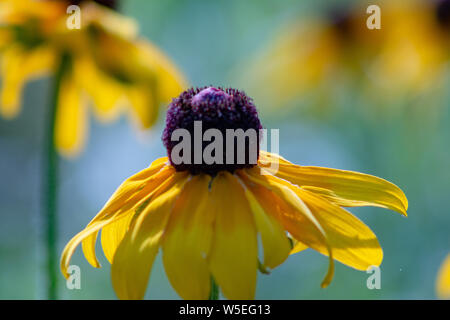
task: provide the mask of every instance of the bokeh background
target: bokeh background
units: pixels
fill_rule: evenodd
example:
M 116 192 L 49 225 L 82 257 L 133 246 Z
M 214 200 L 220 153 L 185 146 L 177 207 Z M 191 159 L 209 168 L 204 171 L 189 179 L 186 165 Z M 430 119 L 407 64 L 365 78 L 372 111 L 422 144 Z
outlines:
M 423 92 L 416 88 L 394 91 L 382 86 L 371 86 L 369 77 L 354 76 L 351 72 L 344 80 L 341 72 L 324 83 L 313 85 L 288 102 L 283 95 L 267 97 L 271 78 L 263 85 L 253 83 L 252 71 L 278 64 L 274 59 L 261 59 L 265 52 L 274 49 L 278 35 L 288 29 L 292 21 L 310 21 L 349 1 L 247 0 L 208 1 L 204 0 L 122 0 L 121 11 L 139 22 L 141 34 L 160 47 L 180 68 L 193 86 L 214 85 L 238 87 L 254 98 L 266 128 L 280 128 L 280 153 L 294 163 L 353 170 L 376 175 L 390 180 L 403 189 L 409 200 L 408 218 L 380 208 L 362 208 L 350 210 L 371 227 L 378 237 L 384 251 L 384 260 L 381 266 L 381 290 L 370 290 L 366 287 L 367 273 L 357 271 L 337 263 L 335 279 L 327 289 L 321 289 L 320 284 L 328 265 L 327 258 L 310 250 L 292 256 L 268 276 L 259 274 L 256 299 L 434 299 L 436 274 L 441 263 L 450 249 L 450 122 L 449 65 L 448 60 L 439 65 L 439 79 L 426 79 L 431 85 Z M 0 120 L 0 299 L 30 299 L 43 298 L 45 287 L 42 277 L 44 265 L 43 250 L 38 241 L 42 227 L 39 215 L 42 194 L 40 176 L 47 95 L 50 89 L 49 78 L 29 83 L 25 90 L 23 112 L 14 120 Z M 110 125 L 103 125 L 91 120 L 88 143 L 80 157 L 72 160 L 62 159 L 60 170 L 59 233 L 58 247 L 60 252 L 68 240 L 85 226 L 125 178 L 149 165 L 153 159 L 166 154 L 160 139 L 165 116 L 161 116 L 157 125 L 148 132 L 137 136 L 125 117 Z M 98 247 L 102 269 L 90 268 L 79 248 L 71 261 L 81 267 L 81 290 L 68 290 L 61 274 L 59 286 L 59 297 L 66 299 L 115 299 L 110 280 L 110 266 Z M 146 297 L 150 299 L 178 299 L 168 282 L 159 256 L 153 269 Z M 394 34 L 395 23 L 383 26 L 383 1 L 371 1 L 380 4 L 382 15 L 381 23 L 383 32 Z M 414 27 L 424 30 L 419 20 Z M 364 51 L 364 47 L 351 49 Z

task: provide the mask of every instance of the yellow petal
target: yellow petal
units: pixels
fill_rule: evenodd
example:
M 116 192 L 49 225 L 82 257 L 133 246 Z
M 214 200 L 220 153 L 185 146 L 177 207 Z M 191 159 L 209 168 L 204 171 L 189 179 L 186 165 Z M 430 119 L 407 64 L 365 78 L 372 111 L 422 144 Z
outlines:
M 405 215 L 408 207 L 408 201 L 402 190 L 395 185 L 383 179 L 370 175 L 349 171 L 319 167 L 301 166 L 295 165 L 280 157 L 274 154 L 263 152 L 261 154 L 261 161 L 270 163 L 276 161 L 279 163 L 279 171 L 275 175 L 303 188 L 319 194 L 335 204 L 342 206 L 376 206 L 391 209 Z M 264 164 L 265 170 L 269 170 Z
M 113 195 L 104 207 L 88 225 L 89 226 L 94 223 L 105 220 L 111 222 L 116 221 L 120 218 L 124 218 L 128 215 L 132 215 L 149 201 L 151 197 L 158 195 L 164 188 L 172 182 L 171 178 L 174 172 L 172 167 L 158 163 L 126 180 Z M 84 239 L 82 243 L 82 247 L 85 257 L 90 264 L 95 267 L 100 267 L 95 252 L 95 246 L 98 230 Z M 116 249 L 113 243 L 109 243 L 104 253 L 111 257 Z
M 356 269 L 365 271 L 371 266 L 379 266 L 383 258 L 383 252 L 375 235 L 364 223 L 347 211 L 308 191 L 295 188 L 296 194 L 304 201 L 325 231 L 329 243 L 332 248 L 333 257 L 340 262 Z M 328 255 L 328 253 L 323 247 L 319 252 Z
M 84 144 L 88 128 L 88 117 L 86 104 L 83 99 L 81 90 L 71 76 L 68 74 L 62 78 L 59 90 L 58 102 L 56 112 L 55 135 L 55 144 L 59 152 L 65 156 L 70 157 L 78 155 Z
M 441 299 L 450 299 L 450 253 L 445 259 L 441 266 L 439 271 L 438 274 L 436 285 L 437 296 Z
M 54 57 L 50 49 L 46 47 L 42 47 L 29 51 L 19 46 L 15 46 L 9 48 L 2 53 L 2 64 L 0 70 L 0 77 L 2 80 L 2 85 L 0 107 L 0 112 L 4 117 L 9 118 L 16 116 L 20 109 L 22 90 L 26 82 L 43 75 L 52 69 L 54 62 Z
M 111 200 L 107 203 L 102 211 L 89 223 L 87 227 L 70 240 L 63 251 L 61 259 L 61 270 L 64 276 L 68 277 L 67 269 L 70 263 L 71 258 L 77 246 L 83 241 L 83 251 L 88 262 L 95 267 L 100 267 L 95 255 L 95 243 L 98 233 L 101 228 L 122 218 L 123 216 L 123 211 L 116 212 L 119 208 L 117 205 L 117 200 L 113 198 L 114 194 Z M 166 159 L 164 158 L 158 160 L 149 168 L 133 176 L 123 183 L 116 192 L 115 196 L 120 199 L 121 196 L 131 193 L 128 189 L 132 189 L 133 185 L 135 193 L 142 183 L 142 179 L 145 179 L 150 174 L 155 172 L 155 170 L 160 170 L 162 165 L 161 160 Z M 158 179 L 153 179 L 157 181 L 156 185 L 160 185 L 162 181 Z M 135 183 L 138 183 L 140 180 L 140 184 L 136 186 Z
M 113 219 L 113 218 L 101 221 L 97 221 L 89 225 L 83 230 L 71 239 L 66 245 L 61 256 L 60 267 L 63 275 L 67 278 L 70 276 L 67 271 L 70 264 L 70 261 L 76 248 L 82 241 L 93 233 L 97 234 L 99 230 Z M 98 261 L 97 264 L 98 266 Z
M 170 102 L 172 98 L 178 96 L 181 92 L 187 88 L 187 82 L 182 74 L 174 64 L 155 46 L 149 42 L 145 41 L 141 41 L 137 43 L 140 55 L 140 58 L 147 66 L 149 70 L 154 70 L 155 75 L 154 78 L 157 79 L 158 100 L 163 103 Z
M 138 30 L 138 26 L 136 22 L 132 19 L 120 14 L 113 10 L 104 6 L 92 2 L 83 4 L 81 10 L 83 13 L 83 18 L 90 24 L 94 24 L 102 28 L 107 32 L 124 38 L 128 38 L 132 39 L 136 37 Z
M 186 185 L 175 205 L 165 232 L 162 245 L 163 253 L 163 261 L 166 273 L 171 284 L 178 294 L 184 299 L 207 299 L 210 292 L 210 274 L 206 258 L 209 252 L 211 244 L 213 228 L 214 214 L 207 206 L 209 189 L 207 188 L 212 178 L 208 175 L 199 175 L 194 177 Z
M 257 229 L 260 234 L 264 250 L 264 265 L 272 269 L 284 262 L 288 256 L 291 250 L 291 246 L 289 240 L 286 235 L 286 233 L 281 225 L 274 216 L 267 213 L 265 211 L 258 202 L 255 197 L 247 187 L 246 190 L 246 195 L 250 205 L 256 225 Z
M 123 87 L 116 81 L 110 77 L 106 76 L 102 71 L 97 68 L 93 62 L 88 58 L 80 58 L 75 61 L 75 69 L 77 81 L 93 100 L 93 110 L 100 121 L 106 122 L 110 122 L 114 120 L 119 116 L 122 109 L 121 99 L 124 98 L 125 93 Z
M 139 85 L 141 86 L 134 85 L 136 86 L 128 86 L 126 90 L 126 95 L 131 107 L 129 110 L 132 118 L 139 129 L 146 129 L 152 126 L 157 119 L 158 111 L 159 107 L 155 98 L 154 93 L 151 88 L 145 85 Z
M 159 247 L 162 236 L 170 215 L 171 210 L 185 183 L 187 178 L 185 174 L 176 173 L 176 182 L 162 194 L 152 200 L 137 218 L 133 222 L 129 230 L 120 244 L 114 256 L 111 271 L 112 281 L 114 289 L 119 299 L 143 299 L 153 263 Z
M 244 193 L 243 188 L 234 176 L 226 172 L 221 172 L 213 179 L 210 195 L 210 211 L 215 213 L 216 217 L 213 242 L 209 258 L 210 269 L 222 292 L 229 299 L 253 299 L 255 294 L 257 270 L 257 237 L 255 224 L 250 207 Z
M 107 225 L 102 229 L 101 234 L 101 244 L 105 255 L 108 260 L 111 264 L 116 250 L 125 235 L 132 220 L 134 216 L 133 212 L 129 212 L 132 214 L 127 214 L 122 218 L 115 221 Z
M 320 224 L 307 206 L 297 194 L 292 189 L 293 186 L 286 182 L 273 176 L 261 175 L 259 168 L 255 167 L 244 172 L 240 175 L 249 182 L 245 183 L 250 187 L 253 193 L 264 209 L 281 222 L 283 226 L 294 238 L 308 246 L 320 252 L 327 251 L 329 256 L 329 266 L 327 274 L 322 282 L 322 287 L 326 287 L 331 282 L 334 272 L 334 266 L 332 249 L 327 239 L 325 232 Z

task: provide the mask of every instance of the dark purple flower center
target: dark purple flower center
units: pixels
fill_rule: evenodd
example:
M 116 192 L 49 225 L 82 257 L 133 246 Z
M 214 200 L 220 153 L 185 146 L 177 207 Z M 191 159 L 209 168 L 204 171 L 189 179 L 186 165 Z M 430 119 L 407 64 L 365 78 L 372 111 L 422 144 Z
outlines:
M 171 102 L 167 111 L 166 124 L 162 138 L 164 145 L 167 150 L 170 161 L 177 171 L 189 171 L 193 174 L 206 173 L 213 176 L 220 171 L 226 171 L 233 172 L 238 169 L 254 166 L 259 155 L 259 132 L 262 128 L 254 102 L 244 92 L 230 88 L 226 89 L 211 87 L 204 87 L 200 88 L 192 88 L 182 93 Z M 185 160 L 181 164 L 179 159 L 174 159 L 172 151 L 179 153 L 181 140 L 191 149 L 185 154 L 184 148 L 181 153 Z M 179 139 L 174 139 L 177 129 L 182 129 L 189 134 L 189 140 Z M 234 136 L 227 142 L 227 135 L 232 131 L 239 133 L 250 133 L 244 138 L 240 136 Z M 206 140 L 208 130 L 213 131 L 222 138 L 213 137 Z M 215 146 L 219 145 L 221 140 L 223 149 L 216 149 L 210 153 L 212 143 L 219 143 Z M 213 164 L 206 159 L 205 154 L 213 155 L 216 160 Z M 251 139 L 251 133 L 256 134 L 256 139 Z M 198 128 L 201 124 L 201 132 L 199 136 Z M 241 139 L 242 144 L 237 140 Z
M 89 1 L 94 2 L 95 2 L 99 4 L 115 10 L 119 9 L 118 8 L 118 0 L 91 0 Z M 79 5 L 79 4 L 84 2 L 88 2 L 89 0 L 70 0 L 70 4 L 75 5 Z
M 437 5 L 436 8 L 436 18 L 440 26 L 444 27 L 442 28 L 450 29 L 450 0 L 440 0 Z
M 327 15 L 329 23 L 334 29 L 339 37 L 341 37 L 341 40 L 348 41 L 352 40 L 354 33 L 352 22 L 353 17 L 352 16 L 352 12 L 349 6 L 345 6 L 341 5 L 338 6 L 334 5 L 327 11 Z

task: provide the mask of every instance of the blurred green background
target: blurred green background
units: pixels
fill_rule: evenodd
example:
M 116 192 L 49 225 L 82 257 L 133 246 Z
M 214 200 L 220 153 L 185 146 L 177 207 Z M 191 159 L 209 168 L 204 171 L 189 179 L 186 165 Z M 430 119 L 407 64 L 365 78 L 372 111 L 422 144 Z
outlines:
M 440 264 L 450 249 L 450 168 L 450 116 L 449 71 L 439 99 L 407 96 L 378 109 L 377 103 L 359 98 L 356 88 L 342 88 L 342 82 L 329 88 L 330 92 L 340 92 L 339 98 L 329 100 L 327 116 L 317 117 L 309 111 L 312 99 L 300 100 L 288 108 L 282 104 L 259 109 L 265 128 L 280 128 L 280 153 L 294 163 L 353 170 L 376 175 L 393 182 L 403 189 L 409 201 L 408 218 L 380 208 L 362 208 L 350 210 L 370 226 L 378 237 L 384 251 L 384 260 L 381 266 L 381 290 L 369 290 L 365 284 L 369 274 L 357 271 L 337 263 L 334 281 L 327 289 L 320 289 L 320 283 L 328 266 L 327 258 L 311 250 L 294 255 L 269 275 L 258 275 L 256 299 L 435 299 L 435 279 Z M 305 17 L 338 1 L 250 0 L 209 1 L 203 0 L 129 0 L 122 3 L 122 12 L 136 19 L 140 25 L 141 34 L 159 46 L 183 71 L 193 86 L 213 85 L 239 87 L 255 98 L 256 105 L 264 105 L 264 101 L 258 101 L 258 93 L 242 80 L 243 64 L 268 45 L 275 34 L 290 19 Z M 39 218 L 41 187 L 40 176 L 42 144 L 47 103 L 46 93 L 50 90 L 48 78 L 30 83 L 25 90 L 23 111 L 16 119 L 9 121 L 0 118 L 0 299 L 42 299 L 45 289 L 42 276 L 44 261 L 38 239 L 42 228 Z M 134 131 L 124 118 L 108 127 L 91 120 L 88 143 L 81 156 L 73 160 L 60 160 L 59 245 L 60 252 L 66 243 L 89 222 L 117 187 L 125 178 L 149 165 L 156 158 L 166 154 L 161 142 L 164 115 L 157 126 L 137 139 Z M 110 280 L 110 266 L 98 247 L 103 269 L 94 269 L 85 260 L 79 248 L 71 261 L 81 267 L 81 290 L 68 290 L 61 274 L 59 286 L 60 297 L 66 299 L 115 299 Z M 159 257 L 152 273 L 146 297 L 150 299 L 178 299 L 177 295 L 170 286 Z

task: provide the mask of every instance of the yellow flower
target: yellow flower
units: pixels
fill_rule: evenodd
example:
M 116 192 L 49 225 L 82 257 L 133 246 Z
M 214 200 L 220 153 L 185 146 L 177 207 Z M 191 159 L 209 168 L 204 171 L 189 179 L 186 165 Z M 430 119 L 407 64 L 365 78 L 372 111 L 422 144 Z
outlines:
M 65 25 L 69 16 L 66 12 L 68 5 L 81 1 L 65 1 L 3 0 L 0 4 L 0 75 L 3 84 L 0 94 L 0 114 L 7 118 L 12 118 L 19 112 L 21 103 L 21 93 L 26 82 L 50 73 L 54 73 L 63 63 L 65 67 L 61 79 L 56 115 L 55 134 L 55 145 L 61 153 L 68 156 L 77 154 L 82 148 L 88 126 L 88 103 L 90 99 L 93 112 L 99 120 L 106 121 L 115 120 L 121 113 L 127 113 L 140 129 L 149 128 L 155 121 L 160 105 L 169 101 L 170 97 L 179 94 L 185 85 L 183 77 L 169 60 L 160 50 L 150 43 L 137 37 L 137 27 L 133 20 L 124 17 L 107 7 L 88 1 L 81 2 L 81 29 L 70 29 Z M 107 4 L 114 1 L 102 1 Z
M 450 299 L 450 253 L 445 259 L 442 264 L 438 273 L 438 275 L 436 281 L 436 288 L 437 296 L 441 299 Z
M 177 129 L 196 134 L 195 121 L 202 121 L 202 126 L 224 134 L 230 129 L 249 131 L 262 129 L 254 103 L 242 91 L 210 87 L 193 89 L 184 92 L 172 102 L 168 110 L 163 140 L 169 155 L 153 162 L 149 167 L 129 178 L 120 186 L 103 208 L 85 229 L 72 238 L 63 251 L 61 262 L 62 273 L 68 278 L 67 267 L 76 248 L 81 242 L 85 257 L 93 267 L 100 266 L 95 254 L 96 239 L 100 230 L 102 247 L 106 257 L 112 265 L 112 280 L 115 291 L 120 299 L 143 299 L 154 260 L 160 248 L 166 273 L 172 286 L 181 297 L 187 299 L 206 299 L 210 291 L 211 274 L 226 297 L 232 299 L 254 299 L 259 260 L 263 268 L 273 269 L 285 261 L 289 255 L 309 247 L 329 257 L 329 269 L 321 286 L 326 287 L 332 280 L 335 260 L 359 270 L 365 270 L 372 265 L 380 266 L 384 254 L 374 233 L 363 222 L 341 207 L 376 206 L 390 209 L 405 215 L 408 204 L 404 193 L 392 183 L 370 175 L 328 168 L 299 166 L 291 163 L 275 154 L 259 151 L 259 161 L 253 165 L 249 160 L 252 153 L 246 150 L 244 162 L 228 161 L 229 149 L 218 162 L 195 161 L 196 155 L 186 151 L 193 160 L 180 163 L 173 157 L 178 146 L 172 138 Z M 258 235 L 264 249 L 264 257 L 258 258 Z M 208 147 L 204 145 L 202 150 L 204 155 Z
M 380 98 L 389 99 L 406 94 L 426 93 L 442 84 L 444 69 L 449 60 L 450 7 L 449 0 L 430 1 L 426 0 L 388 0 L 379 3 L 381 11 L 381 29 L 368 29 L 366 23 L 369 16 L 366 12 L 367 4 L 361 4 L 333 6 L 322 16 L 306 17 L 287 23 L 249 65 L 243 83 L 269 107 L 292 104 L 314 90 L 319 102 L 333 95 L 332 90 L 342 84 L 352 84 L 361 92 L 368 95 L 371 100 Z
M 430 89 L 436 88 L 442 78 L 444 67 L 450 57 L 445 43 L 446 39 L 442 36 L 437 18 L 437 2 L 418 0 L 411 1 L 388 1 L 382 5 L 382 33 L 379 52 L 370 63 L 368 73 L 376 86 L 383 89 L 385 93 L 425 92 Z M 365 36 L 370 37 L 369 32 L 365 32 Z

